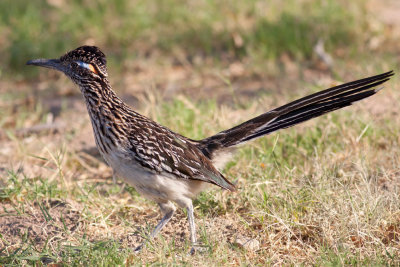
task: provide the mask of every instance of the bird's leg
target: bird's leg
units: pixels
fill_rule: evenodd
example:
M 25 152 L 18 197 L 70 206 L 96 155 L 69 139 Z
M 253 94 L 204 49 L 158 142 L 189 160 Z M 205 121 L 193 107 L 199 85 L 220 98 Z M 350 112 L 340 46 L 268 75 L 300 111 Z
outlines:
M 190 238 L 192 246 L 196 246 L 195 245 L 197 242 L 196 232 L 196 228 L 194 220 L 194 214 L 193 205 L 191 201 L 187 208 L 188 218 L 190 234 Z
M 192 202 L 190 200 L 190 203 L 188 203 L 186 208 L 187 210 L 188 215 L 188 219 L 190 234 L 190 238 L 192 247 L 190 251 L 190 254 L 192 255 L 197 251 L 203 252 L 206 248 L 205 247 L 200 245 L 197 241 L 196 232 L 196 228 L 194 220 L 194 211 Z
M 149 237 L 149 239 L 153 239 L 162 229 L 169 221 L 172 217 L 176 209 L 174 205 L 169 201 L 165 203 L 158 203 L 161 211 L 163 215 L 163 217 L 152 232 Z M 134 252 L 139 252 L 144 246 L 148 240 L 145 240 L 142 244 L 135 248 Z
M 170 202 L 165 202 L 167 203 L 159 203 L 160 208 L 163 215 L 164 215 L 160 222 L 159 222 L 155 228 L 152 232 L 150 236 L 152 238 L 154 238 L 162 229 L 169 221 L 172 217 L 176 209 L 174 205 Z

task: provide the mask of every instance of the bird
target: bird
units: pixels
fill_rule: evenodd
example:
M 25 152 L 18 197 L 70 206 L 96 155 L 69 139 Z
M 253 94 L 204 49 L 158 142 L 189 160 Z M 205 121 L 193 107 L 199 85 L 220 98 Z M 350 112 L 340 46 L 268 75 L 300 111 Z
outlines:
M 96 145 L 105 161 L 117 176 L 133 187 L 142 195 L 158 204 L 162 217 L 154 229 L 145 240 L 153 239 L 172 218 L 177 206 L 187 210 L 191 246 L 190 253 L 194 253 L 203 246 L 197 241 L 194 211 L 192 200 L 211 183 L 227 191 L 236 191 L 236 185 L 227 179 L 220 170 L 238 145 L 314 118 L 335 110 L 343 108 L 375 94 L 383 87 L 379 86 L 389 80 L 395 74 L 391 71 L 347 83 L 314 93 L 264 113 L 238 125 L 201 140 L 190 139 L 165 127 L 135 111 L 117 96 L 108 79 L 106 55 L 97 47 L 84 45 L 66 53 L 57 59 L 38 59 L 30 60 L 25 64 L 49 68 L 62 72 L 79 87 L 85 102 L 93 130 Z M 146 240 L 141 244 L 134 249 L 137 253 L 145 246 Z

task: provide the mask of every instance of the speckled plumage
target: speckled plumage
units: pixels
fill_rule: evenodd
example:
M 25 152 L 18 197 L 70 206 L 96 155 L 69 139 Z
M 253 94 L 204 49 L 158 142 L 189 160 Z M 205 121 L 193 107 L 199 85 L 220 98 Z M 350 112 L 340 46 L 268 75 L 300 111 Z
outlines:
M 137 113 L 124 103 L 113 91 L 107 78 L 106 56 L 96 47 L 90 46 L 83 46 L 63 55 L 60 59 L 46 60 L 31 60 L 27 64 L 41 66 L 56 69 L 63 72 L 77 84 L 82 92 L 93 127 L 96 144 L 101 154 L 117 175 L 136 188 L 138 192 L 158 203 L 164 216 L 150 236 L 155 236 L 171 218 L 175 210 L 173 202 L 177 203 L 180 207 L 187 208 L 192 243 L 196 245 L 196 237 L 192 203 L 192 199 L 203 189 L 205 184 L 214 184 L 224 189 L 234 191 L 236 187 L 218 171 L 215 165 L 224 163 L 218 159 L 227 154 L 237 145 L 280 129 L 285 128 L 349 105 L 376 93 L 375 87 L 387 81 L 393 73 L 389 72 L 331 88 L 300 99 L 270 111 L 232 128 L 221 132 L 213 136 L 197 141 L 187 138 Z

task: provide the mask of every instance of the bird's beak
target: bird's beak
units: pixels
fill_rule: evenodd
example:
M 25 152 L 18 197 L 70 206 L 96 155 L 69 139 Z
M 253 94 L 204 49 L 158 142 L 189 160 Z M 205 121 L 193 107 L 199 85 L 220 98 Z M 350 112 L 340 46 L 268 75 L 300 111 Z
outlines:
M 43 67 L 53 69 L 64 72 L 65 71 L 65 67 L 61 62 L 59 59 L 33 59 L 35 60 L 30 60 L 25 64 L 30 65 L 40 66 Z

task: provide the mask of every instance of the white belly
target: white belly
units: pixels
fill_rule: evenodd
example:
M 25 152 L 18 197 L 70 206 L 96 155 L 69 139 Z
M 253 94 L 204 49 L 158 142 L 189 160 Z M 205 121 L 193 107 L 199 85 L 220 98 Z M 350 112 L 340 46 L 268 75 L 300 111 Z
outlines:
M 133 160 L 127 160 L 118 156 L 115 152 L 104 156 L 106 161 L 112 168 L 118 177 L 122 179 L 127 183 L 135 187 L 136 190 L 142 195 L 158 203 L 163 203 L 170 200 L 175 202 L 180 206 L 184 206 L 186 202 L 196 196 L 205 187 L 207 183 L 197 180 L 193 180 L 176 178 L 167 173 L 161 174 L 153 172 L 144 168 L 138 163 Z

